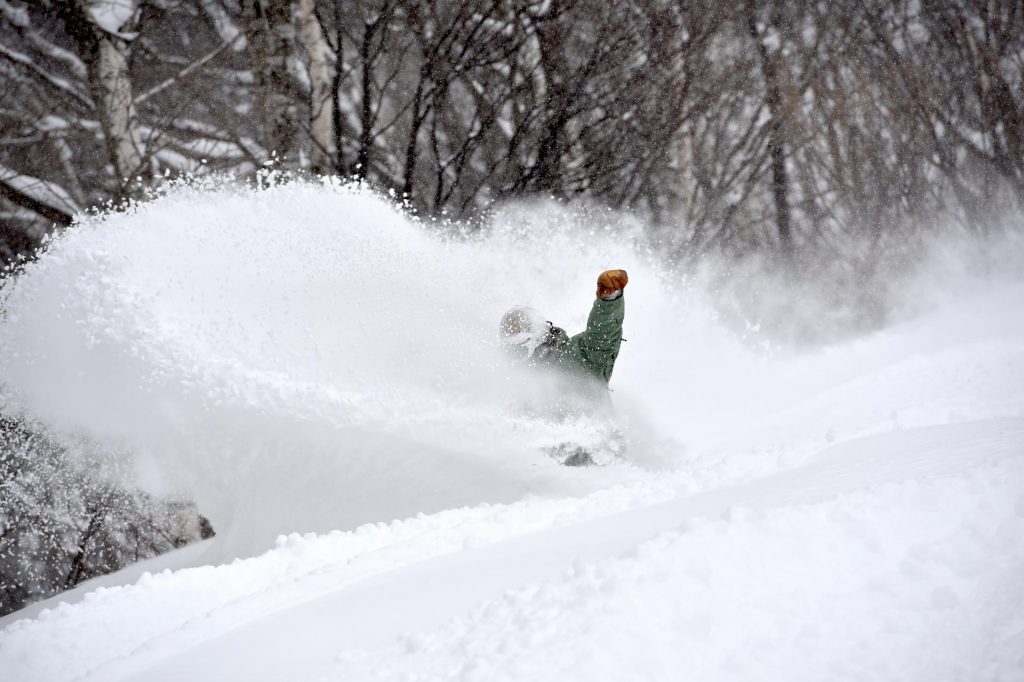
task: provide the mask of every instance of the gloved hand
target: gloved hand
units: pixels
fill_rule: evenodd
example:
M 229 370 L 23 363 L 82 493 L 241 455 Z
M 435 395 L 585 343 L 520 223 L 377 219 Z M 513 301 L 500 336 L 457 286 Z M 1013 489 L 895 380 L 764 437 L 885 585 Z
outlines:
M 617 269 L 603 272 L 597 279 L 597 290 L 596 295 L 601 298 L 607 298 L 615 296 L 622 291 L 628 282 L 628 276 L 625 270 Z

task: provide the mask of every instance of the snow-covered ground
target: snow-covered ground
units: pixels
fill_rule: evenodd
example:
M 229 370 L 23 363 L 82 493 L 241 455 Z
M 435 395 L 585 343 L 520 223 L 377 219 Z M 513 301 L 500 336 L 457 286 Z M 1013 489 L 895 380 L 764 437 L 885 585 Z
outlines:
M 736 335 L 719 321 L 701 286 L 680 284 L 617 216 L 579 217 L 555 207 L 511 207 L 483 235 L 443 241 L 366 191 L 340 186 L 291 185 L 256 192 L 219 187 L 182 189 L 126 214 L 91 218 L 65 235 L 7 292 L 0 344 L 6 405 L 26 410 L 60 433 L 84 435 L 132 455 L 147 487 L 193 496 L 218 528 L 218 538 L 97 581 L 0 621 L 0 670 L 5 680 L 869 680 L 1024 680 L 1024 262 L 1020 243 L 1006 242 L 981 261 L 940 249 L 906 281 L 893 323 L 878 332 L 828 347 L 787 350 Z M 586 470 L 559 467 L 538 448 L 565 439 L 588 440 L 600 424 L 549 424 L 521 414 L 532 389 L 494 347 L 495 322 L 511 304 L 531 303 L 572 333 L 583 326 L 596 273 L 610 266 L 628 269 L 626 339 L 613 381 L 614 401 L 629 442 L 629 461 Z

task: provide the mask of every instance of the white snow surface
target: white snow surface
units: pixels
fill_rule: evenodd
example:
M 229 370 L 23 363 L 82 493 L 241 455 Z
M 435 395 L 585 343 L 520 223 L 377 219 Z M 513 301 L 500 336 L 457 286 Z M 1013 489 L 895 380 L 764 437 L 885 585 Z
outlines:
M 11 680 L 1021 680 L 1024 676 L 1024 263 L 1019 240 L 999 241 L 981 259 L 961 244 L 938 246 L 905 284 L 894 321 L 881 331 L 826 347 L 785 350 L 727 329 L 700 284 L 669 274 L 624 216 L 574 213 L 552 204 L 509 206 L 479 236 L 447 240 L 364 188 L 326 181 L 251 189 L 220 185 L 182 187 L 124 213 L 83 217 L 1 294 L 0 362 L 5 410 L 27 412 L 64 437 L 94 441 L 129 458 L 147 488 L 194 497 L 218 530 L 217 538 L 102 578 L 0 621 L 0 671 Z M 496 345 L 497 320 L 513 304 L 533 305 L 571 333 L 583 328 L 597 272 L 613 266 L 629 270 L 625 342 L 612 382 L 613 400 L 629 445 L 627 461 L 590 469 L 560 468 L 539 449 L 566 439 L 586 442 L 602 431 L 599 423 L 552 424 L 519 411 L 536 387 L 505 360 Z

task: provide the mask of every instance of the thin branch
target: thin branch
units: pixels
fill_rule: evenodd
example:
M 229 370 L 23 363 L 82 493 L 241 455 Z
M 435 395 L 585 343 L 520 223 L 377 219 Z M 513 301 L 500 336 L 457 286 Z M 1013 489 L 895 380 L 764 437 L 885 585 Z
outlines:
M 135 104 L 138 105 L 178 83 L 187 80 L 204 68 L 217 57 L 240 40 L 244 34 L 241 30 L 234 38 L 223 43 L 205 56 L 190 64 L 173 76 L 166 79 L 135 98 Z

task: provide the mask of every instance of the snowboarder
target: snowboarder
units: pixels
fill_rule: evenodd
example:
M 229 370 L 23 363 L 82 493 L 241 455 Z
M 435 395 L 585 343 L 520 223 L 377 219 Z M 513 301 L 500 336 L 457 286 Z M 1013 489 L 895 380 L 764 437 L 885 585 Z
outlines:
M 608 386 L 620 348 L 624 316 L 623 290 L 629 280 L 625 270 L 607 270 L 598 277 L 596 296 L 588 320 L 586 330 L 571 337 L 561 328 L 554 325 L 533 308 L 517 307 L 510 310 L 502 317 L 499 330 L 503 344 L 510 353 L 533 366 L 554 368 L 567 379 L 566 390 L 561 391 L 556 411 L 561 417 L 611 413 Z M 567 464 L 589 464 L 594 462 L 588 450 L 562 443 L 550 453 Z
M 500 331 L 503 342 L 512 353 L 535 364 L 557 367 L 582 378 L 590 378 L 608 385 L 621 343 L 624 314 L 623 290 L 629 280 L 626 270 L 607 270 L 598 277 L 596 297 L 589 316 L 586 331 L 571 337 L 531 308 L 517 307 L 508 311 L 501 320 Z

